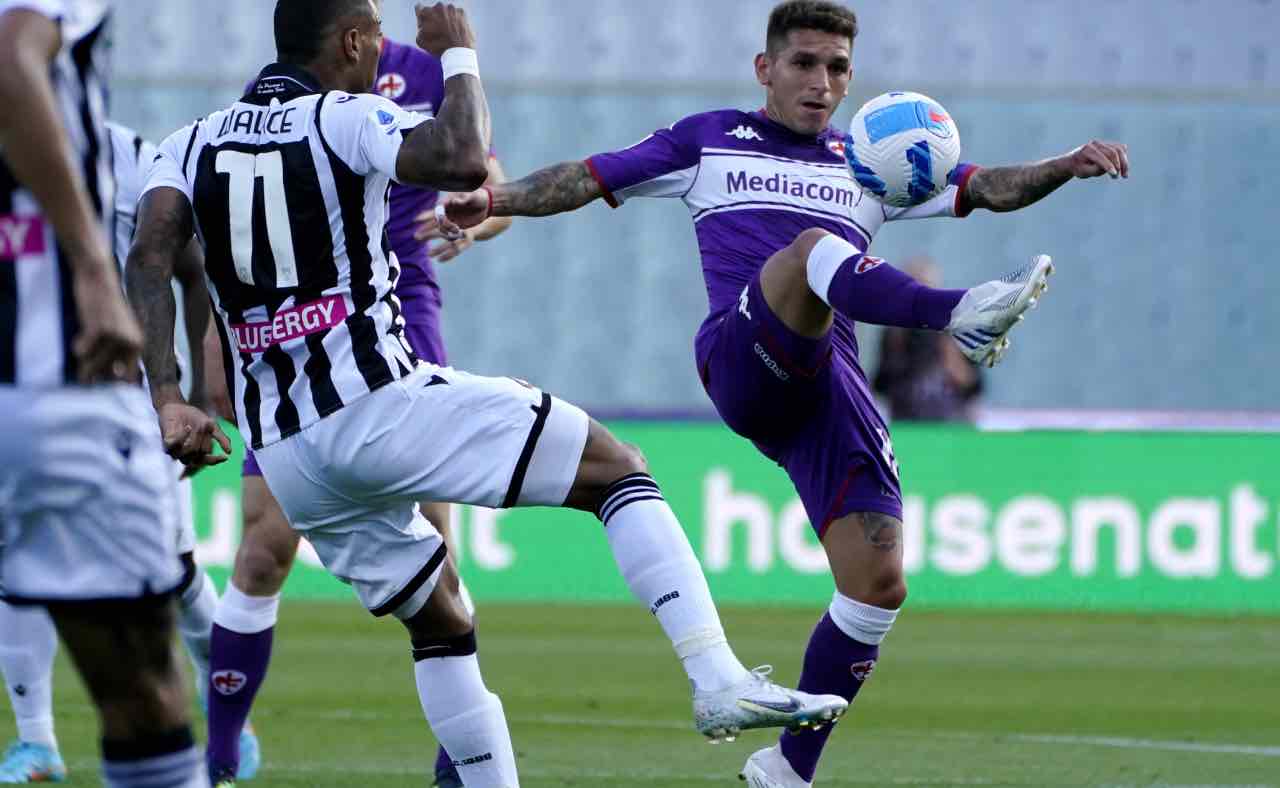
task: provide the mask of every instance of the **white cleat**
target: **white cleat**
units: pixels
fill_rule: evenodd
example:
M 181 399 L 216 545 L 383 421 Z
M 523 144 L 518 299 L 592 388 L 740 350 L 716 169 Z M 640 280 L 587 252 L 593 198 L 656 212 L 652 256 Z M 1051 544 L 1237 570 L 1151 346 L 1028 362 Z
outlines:
M 1034 308 L 1048 287 L 1047 279 L 1055 270 L 1049 255 L 1036 255 L 1030 265 L 1006 276 L 980 285 L 969 290 L 953 310 L 951 320 L 945 330 L 957 342 L 965 356 L 978 365 L 993 367 L 999 362 L 1010 347 L 1008 334 L 1030 309 Z
M 794 770 L 782 754 L 778 745 L 756 751 L 749 757 L 738 777 L 752 788 L 811 788 L 812 783 L 803 780 Z
M 694 706 L 695 728 L 713 743 L 733 742 L 743 730 L 761 728 L 782 727 L 790 730 L 817 729 L 833 723 L 845 713 L 849 702 L 836 695 L 814 695 L 782 687 L 767 679 L 772 671 L 771 665 L 753 669 L 746 679 L 738 684 L 717 692 L 694 692 Z

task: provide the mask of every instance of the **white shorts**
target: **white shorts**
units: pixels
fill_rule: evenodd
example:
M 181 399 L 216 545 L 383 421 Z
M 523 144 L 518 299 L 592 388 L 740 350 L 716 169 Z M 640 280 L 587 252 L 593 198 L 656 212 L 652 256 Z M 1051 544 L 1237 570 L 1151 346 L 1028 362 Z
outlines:
M 176 550 L 175 485 L 171 461 L 163 451 L 155 413 L 145 393 L 136 386 L 114 385 L 40 390 L 0 387 L 0 594 L 12 602 L 39 603 L 134 599 L 172 593 L 184 575 Z
M 531 505 L 561 506 L 572 487 L 585 445 L 589 421 L 584 411 L 515 379 L 485 377 L 425 364 L 408 377 L 388 385 L 326 417 L 297 434 L 255 452 L 263 476 L 293 528 L 307 538 L 330 573 L 351 584 L 370 612 L 408 618 L 419 611 L 433 589 L 446 551 L 442 538 L 417 510 L 417 501 L 471 504 L 492 508 Z

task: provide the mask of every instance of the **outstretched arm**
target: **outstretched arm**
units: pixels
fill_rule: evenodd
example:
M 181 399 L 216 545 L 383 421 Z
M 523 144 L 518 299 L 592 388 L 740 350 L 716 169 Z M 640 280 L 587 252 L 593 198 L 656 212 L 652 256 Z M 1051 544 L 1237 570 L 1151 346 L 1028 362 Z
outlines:
M 538 217 L 573 211 L 604 195 L 603 189 L 584 161 L 562 163 L 544 168 L 516 181 L 485 187 L 476 192 L 451 196 L 445 204 L 447 219 L 461 229 L 475 227 L 490 217 L 517 216 Z
M 1107 174 L 1113 178 L 1128 177 L 1129 169 L 1126 145 L 1095 140 L 1061 156 L 1029 164 L 1003 167 L 980 168 L 967 180 L 964 197 L 970 206 L 1000 212 L 1013 211 L 1030 205 L 1040 200 L 1073 178 L 1090 178 Z

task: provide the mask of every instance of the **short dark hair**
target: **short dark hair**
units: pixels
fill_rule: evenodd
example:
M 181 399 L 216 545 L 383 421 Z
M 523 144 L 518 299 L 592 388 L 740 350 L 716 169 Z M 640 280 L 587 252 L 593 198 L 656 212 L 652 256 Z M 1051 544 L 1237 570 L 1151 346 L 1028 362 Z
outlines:
M 787 0 L 775 6 L 770 15 L 767 29 L 766 48 L 771 55 L 785 47 L 788 34 L 793 30 L 816 30 L 848 37 L 851 45 L 858 32 L 857 17 L 852 10 L 840 4 L 823 0 Z
M 337 21 L 350 14 L 370 13 L 369 0 L 278 0 L 274 14 L 274 30 L 278 61 L 302 65 L 313 62 L 321 52 L 326 35 Z

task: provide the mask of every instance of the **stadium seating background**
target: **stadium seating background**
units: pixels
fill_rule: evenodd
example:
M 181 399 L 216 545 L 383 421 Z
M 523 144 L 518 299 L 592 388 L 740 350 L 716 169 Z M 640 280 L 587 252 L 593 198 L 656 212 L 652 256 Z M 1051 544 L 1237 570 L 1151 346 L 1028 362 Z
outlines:
M 948 284 L 963 285 L 1004 272 L 1035 251 L 1052 252 L 1061 265 L 1048 300 L 1023 331 L 1000 374 L 989 376 L 987 404 L 995 407 L 1274 411 L 1277 392 L 1274 251 L 1280 244 L 1280 227 L 1269 190 L 1280 171 L 1280 4 L 1272 0 L 1105 0 L 1066 4 L 1038 0 L 855 2 L 862 28 L 855 51 L 856 82 L 838 120 L 844 122 L 860 102 L 885 89 L 921 89 L 944 103 L 960 123 L 967 160 L 1005 164 L 1056 154 L 1096 136 L 1129 143 L 1134 175 L 1127 183 L 1077 183 L 1023 214 L 890 225 L 876 241 L 876 253 L 895 261 L 927 253 L 943 263 Z M 476 371 L 526 376 L 569 398 L 608 412 L 711 413 L 692 368 L 691 338 L 706 309 L 692 229 L 683 206 L 673 201 L 634 201 L 616 215 L 599 203 L 569 217 L 518 222 L 503 239 L 476 248 L 444 271 L 446 336 L 454 363 Z M 482 67 L 494 113 L 496 146 L 509 173 L 518 177 L 539 166 L 629 144 L 687 114 L 719 107 L 756 108 L 762 101 L 750 67 L 771 2 L 737 0 L 486 0 L 466 3 L 478 29 Z M 116 7 L 114 115 L 154 139 L 230 100 L 274 51 L 267 1 L 231 0 L 208 4 L 131 0 Z M 385 0 L 387 32 L 406 39 L 412 32 L 412 2 Z M 873 333 L 865 332 L 867 368 L 875 366 Z

